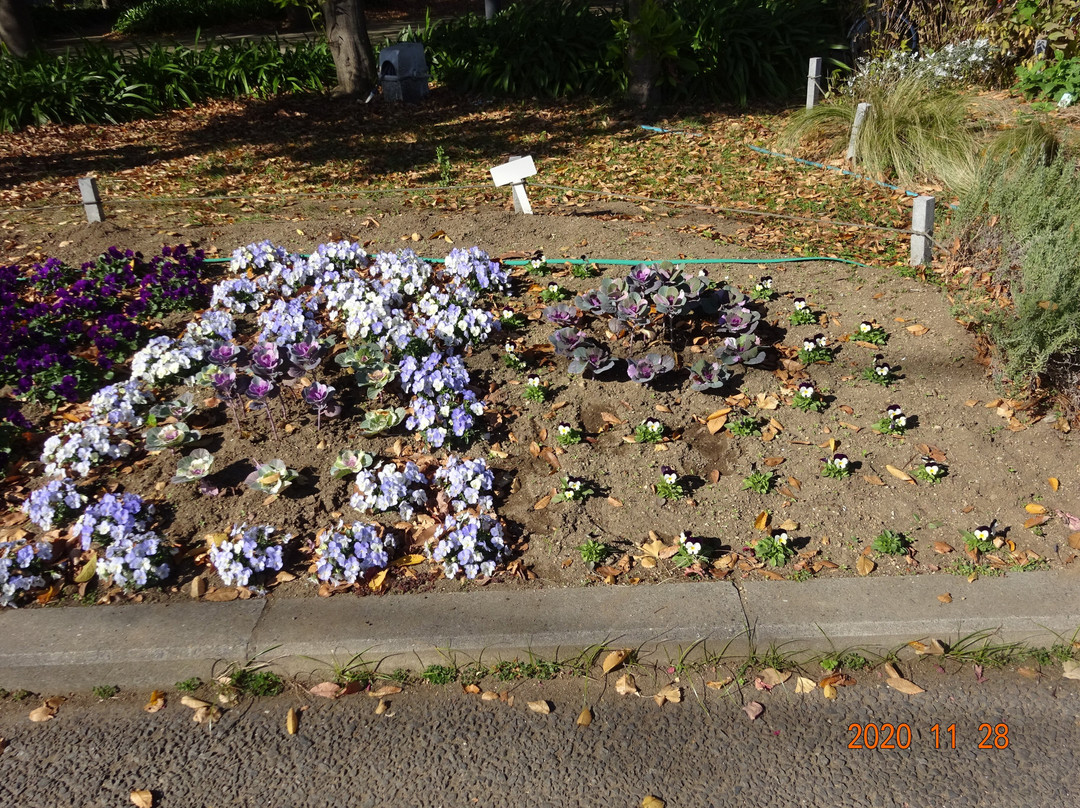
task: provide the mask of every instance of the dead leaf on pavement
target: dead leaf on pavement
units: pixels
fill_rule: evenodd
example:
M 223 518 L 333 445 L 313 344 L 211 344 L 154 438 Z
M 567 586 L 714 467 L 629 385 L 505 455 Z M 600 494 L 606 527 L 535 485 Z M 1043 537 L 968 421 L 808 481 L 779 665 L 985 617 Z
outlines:
M 602 665 L 603 674 L 607 674 L 621 666 L 629 656 L 630 651 L 625 649 L 619 649 L 610 652 L 604 659 Z
M 946 604 L 952 602 L 952 597 L 950 593 L 944 593 L 937 596 L 937 599 L 941 602 Z
M 293 735 L 297 734 L 299 726 L 299 713 L 295 707 L 291 707 L 287 712 L 286 721 L 286 727 L 288 735 Z
M 733 682 L 735 678 L 728 676 L 721 680 L 715 681 L 707 681 L 704 685 L 708 688 L 717 690 L 725 688 Z
M 551 703 L 546 700 L 527 701 L 527 708 L 535 713 L 544 714 L 550 714 L 552 709 Z
M 682 696 L 682 692 L 681 688 L 673 684 L 669 684 L 657 692 L 653 697 L 658 706 L 662 706 L 667 702 L 677 703 L 681 702 Z
M 771 667 L 762 670 L 760 674 L 760 678 L 766 685 L 773 686 L 785 683 L 792 676 L 791 672 L 781 672 Z
M 138 808 L 152 808 L 153 804 L 153 796 L 151 791 L 144 789 L 139 790 L 134 790 L 130 792 L 130 800 Z
M 367 695 L 374 698 L 382 698 L 388 696 L 397 694 L 402 692 L 402 688 L 400 686 L 392 685 L 385 685 L 375 690 L 369 691 Z
M 142 708 L 149 713 L 156 713 L 165 707 L 166 703 L 166 695 L 164 691 L 154 690 L 151 695 L 149 702 Z
M 1049 477 L 1048 482 L 1053 492 L 1057 492 L 1060 486 L 1058 478 L 1053 477 Z
M 764 712 L 764 707 L 759 703 L 755 701 L 751 701 L 745 705 L 742 709 L 748 716 L 751 722 L 755 720 Z
M 837 698 L 838 691 L 834 686 L 830 685 L 823 685 L 822 688 L 824 697 L 828 699 L 833 699 Z
M 1075 680 L 1080 680 L 1080 664 L 1072 660 L 1065 660 L 1063 663 L 1063 678 Z
M 649 795 L 642 799 L 641 808 L 665 808 L 666 803 L 662 800 L 652 795 Z
M 954 552 L 954 548 L 950 545 L 944 542 L 940 541 L 935 541 L 934 545 L 934 549 L 936 553 L 942 554 L 946 554 Z
M 334 699 L 342 695 L 344 688 L 333 682 L 324 682 L 311 687 L 308 691 L 310 694 L 324 698 Z
M 890 677 L 885 680 L 886 685 L 902 693 L 909 695 L 916 695 L 925 692 L 924 689 L 910 681 L 900 677 Z
M 802 694 L 810 692 L 816 689 L 817 685 L 813 680 L 799 675 L 796 682 L 795 693 Z
M 856 569 L 859 575 L 866 576 L 870 574 L 876 567 L 875 562 L 866 556 L 860 556 L 856 562 Z
M 581 711 L 576 721 L 576 726 L 587 727 L 591 725 L 593 717 L 593 714 L 590 708 L 586 706 Z
M 620 695 L 626 695 L 637 694 L 639 690 L 636 684 L 635 678 L 632 674 L 626 673 L 617 680 L 615 686 L 616 692 Z
M 44 703 L 30 712 L 29 719 L 32 722 L 43 722 L 51 720 L 55 717 L 57 710 Z
M 1041 504 L 1035 503 L 1030 503 L 1025 505 L 1025 509 L 1028 513 L 1038 515 L 1047 514 L 1047 508 Z
M 764 531 L 768 530 L 771 519 L 771 514 L 767 511 L 761 511 L 755 519 L 754 524 L 754 528 L 759 531 Z
M 922 336 L 929 332 L 929 328 L 921 324 L 915 324 L 906 327 L 906 330 L 911 333 L 915 336 Z

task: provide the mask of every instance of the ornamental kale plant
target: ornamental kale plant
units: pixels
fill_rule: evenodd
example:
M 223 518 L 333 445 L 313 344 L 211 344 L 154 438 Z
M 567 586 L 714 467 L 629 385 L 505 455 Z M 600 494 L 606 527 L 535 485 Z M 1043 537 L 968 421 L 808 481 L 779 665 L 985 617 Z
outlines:
M 283 565 L 283 549 L 292 538 L 292 534 L 285 534 L 278 538 L 274 538 L 275 528 L 266 524 L 249 527 L 245 524 L 233 525 L 228 537 L 218 543 L 212 543 L 209 552 L 210 562 L 226 586 L 250 587 L 253 581 L 260 582 L 264 580 L 267 573 L 281 570 Z M 255 591 L 263 593 L 266 589 L 256 585 Z
M 171 484 L 197 482 L 203 480 L 209 473 L 215 457 L 206 449 L 199 448 L 194 450 L 186 457 L 179 461 L 176 475 L 170 479 Z
M 675 362 L 672 357 L 654 353 L 650 353 L 639 359 L 629 358 L 627 362 L 627 375 L 630 380 L 639 383 L 650 383 L 654 381 L 660 376 L 670 372 L 674 369 Z
M 250 488 L 271 495 L 278 495 L 291 485 L 299 476 L 296 471 L 287 467 L 285 461 L 280 459 L 274 459 L 266 463 L 260 464 L 245 478 L 245 484 Z
M 388 566 L 390 554 L 396 545 L 393 534 L 382 531 L 379 526 L 357 522 L 347 526 L 340 519 L 334 528 L 320 531 L 316 540 L 314 560 L 317 578 L 334 586 L 345 584 L 354 584 L 370 571 L 384 569 Z
M 161 451 L 167 449 L 178 449 L 187 444 L 198 440 L 200 436 L 199 431 L 190 429 L 183 421 L 147 429 L 145 435 L 146 448 L 150 451 Z
M 374 461 L 373 456 L 365 452 L 357 452 L 353 450 L 347 449 L 340 452 L 330 468 L 330 473 L 333 478 L 340 479 L 350 476 L 370 467 Z
M 462 573 L 469 579 L 480 577 L 490 577 L 506 553 L 503 528 L 496 518 L 488 513 L 476 515 L 448 516 L 444 522 L 436 528 L 433 538 L 425 547 L 425 555 L 431 560 L 442 565 L 443 573 L 451 579 Z
M 406 411 L 403 407 L 368 410 L 357 426 L 357 430 L 360 435 L 366 437 L 373 437 L 394 428 L 405 419 Z

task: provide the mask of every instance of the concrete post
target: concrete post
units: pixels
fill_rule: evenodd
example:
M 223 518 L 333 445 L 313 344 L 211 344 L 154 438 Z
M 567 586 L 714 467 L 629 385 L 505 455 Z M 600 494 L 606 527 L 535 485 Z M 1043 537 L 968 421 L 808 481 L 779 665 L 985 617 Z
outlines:
M 809 67 L 807 80 L 806 103 L 806 108 L 811 109 L 817 104 L 821 97 L 821 82 L 823 66 L 823 59 L 819 57 L 809 59 Z
M 870 110 L 870 103 L 859 103 L 856 109 L 856 113 L 851 132 L 846 156 L 848 160 L 854 162 L 856 159 L 856 146 L 858 135 Z
M 926 266 L 931 264 L 933 259 L 932 238 L 934 226 L 935 197 L 923 195 L 916 198 L 913 203 L 911 249 L 909 266 Z
M 78 178 L 78 184 L 87 220 L 91 223 L 102 222 L 104 218 L 103 208 L 95 178 L 91 177 Z

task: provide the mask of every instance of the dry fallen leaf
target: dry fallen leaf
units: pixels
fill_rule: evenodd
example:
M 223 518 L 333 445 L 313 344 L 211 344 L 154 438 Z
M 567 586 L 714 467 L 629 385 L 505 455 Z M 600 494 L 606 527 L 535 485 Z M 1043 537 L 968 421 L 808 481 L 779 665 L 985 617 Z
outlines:
M 484 691 L 481 695 L 481 701 L 496 701 L 500 700 L 499 693 L 494 691 Z
M 764 707 L 759 703 L 755 701 L 752 701 L 743 706 L 743 710 L 748 716 L 751 721 L 756 720 L 764 711 Z
M 632 674 L 626 673 L 617 680 L 615 686 L 616 692 L 620 695 L 626 695 L 637 694 L 639 690 L 636 684 L 635 678 Z
M 817 685 L 813 680 L 799 675 L 796 682 L 795 693 L 802 694 L 810 692 L 816 689 Z
M 192 709 L 197 709 L 205 707 L 210 707 L 211 703 L 203 700 L 197 699 L 193 697 L 184 695 L 181 699 L 181 704 Z
M 921 336 L 926 334 L 930 330 L 926 326 L 919 324 L 906 326 L 906 330 L 916 336 Z
M 464 686 L 463 691 L 470 694 L 478 694 L 482 692 L 479 686 L 475 684 L 471 684 Z
M 586 706 L 581 711 L 576 721 L 576 726 L 587 727 L 591 725 L 593 717 L 591 709 Z
M 944 593 L 937 596 L 937 599 L 942 603 L 946 604 L 952 602 L 952 597 L 950 593 Z
M 900 480 L 914 484 L 914 479 L 907 473 L 887 463 L 886 469 L 891 475 Z
M 885 680 L 886 685 L 902 693 L 909 695 L 916 695 L 925 692 L 922 688 L 910 681 L 900 677 L 890 677 Z
M 760 678 L 766 685 L 773 686 L 785 683 L 793 675 L 789 672 L 782 672 L 770 667 L 762 670 L 760 674 Z
M 400 686 L 392 685 L 385 685 L 373 691 L 369 691 L 367 695 L 374 698 L 383 698 L 387 696 L 394 695 L 402 692 L 402 688 Z
M 653 697 L 658 706 L 662 706 L 667 702 L 677 703 L 681 702 L 682 696 L 682 692 L 681 688 L 673 684 L 669 684 L 658 691 Z
M 132 803 L 139 808 L 152 808 L 153 804 L 153 796 L 151 791 L 144 789 L 131 791 L 129 796 Z
M 308 692 L 313 695 L 324 698 L 334 699 L 343 694 L 344 688 L 333 682 L 323 682 L 310 688 Z
M 1053 477 L 1049 477 L 1048 482 L 1053 492 L 1057 492 L 1060 486 L 1060 482 L 1057 478 Z
M 291 707 L 287 712 L 286 721 L 286 728 L 289 735 L 294 735 L 297 733 L 299 724 L 299 713 L 295 707 Z
M 934 551 L 940 554 L 945 554 L 949 553 L 954 552 L 954 548 L 950 545 L 944 542 L 939 541 L 935 541 L 934 546 Z
M 386 714 L 390 706 L 390 702 L 385 699 L 379 699 L 378 703 L 374 711 L 375 715 L 382 715 Z
M 1025 506 L 1026 511 L 1031 514 L 1039 515 L 1047 513 L 1047 508 L 1040 504 L 1034 503 L 1030 503 Z
M 551 711 L 551 704 L 546 700 L 527 701 L 528 710 L 541 714 L 549 714 Z
M 764 531 L 768 530 L 771 519 L 771 514 L 767 511 L 761 511 L 755 519 L 754 524 L 754 528 L 759 531 Z
M 877 564 L 867 556 L 860 556 L 856 562 L 856 569 L 859 575 L 864 576 L 868 576 L 875 568 Z
M 1080 532 L 1072 532 L 1068 537 L 1068 543 L 1071 548 L 1080 550 Z
M 620 649 L 610 652 L 604 659 L 602 665 L 603 674 L 607 674 L 621 666 L 626 660 L 630 654 L 630 650 Z
M 878 486 L 884 486 L 885 484 L 883 480 L 878 476 L 869 474 L 865 474 L 861 475 L 864 480 L 870 484 Z
M 226 587 L 224 588 L 215 588 L 210 590 L 205 594 L 203 599 L 210 602 L 228 602 L 233 601 L 239 598 L 239 590 L 234 587 Z
M 641 808 L 665 808 L 666 803 L 662 800 L 652 795 L 649 795 L 642 799 Z
M 44 704 L 43 705 L 31 711 L 29 715 L 29 720 L 32 722 L 43 722 L 48 721 L 54 718 L 57 711 L 53 708 Z
M 823 685 L 822 688 L 824 697 L 828 699 L 833 699 L 837 698 L 838 691 L 834 686 L 830 685 Z
M 166 694 L 162 691 L 154 690 L 151 695 L 149 702 L 142 708 L 149 713 L 156 713 L 165 707 L 166 703 Z
M 1080 680 L 1080 664 L 1072 660 L 1065 660 L 1063 663 L 1063 678 L 1066 678 L 1074 680 Z
M 721 680 L 715 681 L 708 681 L 704 684 L 707 688 L 719 690 L 724 688 L 731 684 L 734 680 L 734 677 L 728 676 Z

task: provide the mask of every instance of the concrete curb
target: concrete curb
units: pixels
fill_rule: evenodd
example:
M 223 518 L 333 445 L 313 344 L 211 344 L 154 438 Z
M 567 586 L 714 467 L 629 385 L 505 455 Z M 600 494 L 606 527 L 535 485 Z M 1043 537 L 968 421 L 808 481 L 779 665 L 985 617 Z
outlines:
M 537 657 L 567 659 L 601 646 L 636 648 L 660 662 L 704 654 L 737 656 L 777 646 L 786 654 L 807 656 L 848 649 L 881 654 L 916 639 L 938 638 L 949 643 L 982 631 L 995 643 L 1020 642 L 1043 647 L 1073 637 L 1080 627 L 1080 570 L 1024 573 L 972 583 L 950 575 L 820 580 L 797 583 L 755 581 L 647 586 L 502 591 L 353 598 L 275 600 L 10 610 L 0 613 L 0 688 L 34 690 L 85 689 L 102 684 L 159 689 L 195 675 L 205 679 L 228 663 L 259 657 L 281 672 L 320 676 L 359 657 L 383 670 L 423 668 L 427 664 Z M 951 592 L 951 604 L 937 597 Z

